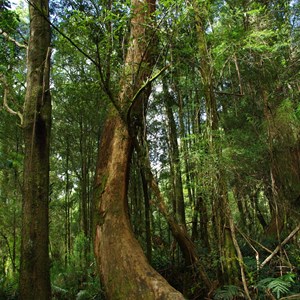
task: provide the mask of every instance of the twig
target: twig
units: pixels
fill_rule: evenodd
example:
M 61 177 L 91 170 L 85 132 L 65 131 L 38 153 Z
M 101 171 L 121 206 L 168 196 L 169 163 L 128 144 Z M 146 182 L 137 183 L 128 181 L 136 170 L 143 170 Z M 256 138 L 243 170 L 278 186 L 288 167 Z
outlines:
M 50 65 L 51 49 L 52 48 L 48 47 L 44 64 L 43 77 L 43 83 L 42 90 L 43 88 L 42 97 L 42 105 L 44 102 L 44 97 L 46 92 L 48 92 L 49 88 L 49 83 Z M 47 86 L 47 91 L 46 89 Z

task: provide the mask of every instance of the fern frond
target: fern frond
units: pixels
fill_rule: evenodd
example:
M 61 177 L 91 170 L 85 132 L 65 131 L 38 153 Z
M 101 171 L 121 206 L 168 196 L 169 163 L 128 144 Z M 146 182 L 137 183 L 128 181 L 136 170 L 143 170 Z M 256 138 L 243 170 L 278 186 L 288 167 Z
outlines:
M 277 299 L 278 299 L 283 295 L 289 293 L 291 287 L 294 282 L 294 280 L 295 274 L 291 273 L 289 273 L 277 278 L 270 278 L 272 277 L 265 278 L 259 281 L 257 285 L 257 288 L 261 290 L 266 291 L 268 290 L 275 294 Z
M 278 299 L 282 296 L 281 295 L 288 293 L 291 286 L 291 283 L 285 281 L 281 279 L 283 278 L 276 278 L 276 279 L 272 281 L 268 284 L 268 288 L 275 294 L 276 294 L 276 298 Z
M 222 287 L 218 289 L 217 289 L 214 295 L 214 300 L 232 300 L 236 298 L 236 297 L 243 298 L 244 298 L 244 294 L 242 289 L 240 287 L 233 285 L 226 285 Z

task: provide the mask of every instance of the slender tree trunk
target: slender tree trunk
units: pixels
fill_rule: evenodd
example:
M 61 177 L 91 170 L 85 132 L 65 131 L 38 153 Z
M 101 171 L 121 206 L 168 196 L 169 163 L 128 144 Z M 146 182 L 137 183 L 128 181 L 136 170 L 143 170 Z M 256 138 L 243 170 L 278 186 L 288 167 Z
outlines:
M 130 225 L 128 213 L 127 193 L 130 161 L 132 152 L 132 142 L 127 125 L 121 117 L 115 110 L 111 109 L 103 130 L 96 171 L 94 201 L 96 205 L 94 250 L 102 281 L 104 285 L 108 299 L 184 299 L 182 295 L 168 284 L 165 279 L 150 266 L 139 244 L 134 236 Z M 123 108 L 129 105 L 132 98 L 142 85 L 144 80 L 151 74 L 152 67 L 147 53 L 150 39 L 147 33 L 147 25 L 151 25 L 150 18 L 156 3 L 152 0 L 132 0 L 133 17 L 131 23 L 131 44 L 128 50 L 125 65 L 125 75 L 121 83 L 121 90 L 119 96 L 119 105 Z
M 185 213 L 185 208 L 183 190 L 181 170 L 180 156 L 178 144 L 177 139 L 177 132 L 176 123 L 174 117 L 170 99 L 171 95 L 169 93 L 167 89 L 164 84 L 164 91 L 165 105 L 168 121 L 169 140 L 170 146 L 170 167 L 172 171 L 171 173 L 171 177 L 173 189 L 173 193 L 175 205 L 175 209 L 174 211 L 180 223 L 184 226 L 186 226 Z
M 196 198 L 198 208 L 200 213 L 200 222 L 199 239 L 205 248 L 209 251 L 210 251 L 210 246 L 209 237 L 210 237 L 208 229 L 209 219 L 208 215 L 207 206 L 205 202 L 205 200 L 200 194 L 197 199 Z
M 81 118 L 80 123 L 80 153 L 81 167 L 80 182 L 80 186 L 81 194 L 80 192 L 81 200 L 81 206 L 80 204 L 81 210 L 80 214 L 81 216 L 81 228 L 83 232 L 85 237 L 88 238 L 88 191 L 87 178 L 88 174 L 87 157 L 87 143 L 86 139 L 87 137 L 87 133 L 85 129 L 85 125 L 83 120 Z M 85 253 L 85 259 L 87 253 Z
M 165 203 L 157 182 L 151 170 L 151 166 L 149 157 L 148 152 L 144 152 L 142 147 L 140 146 L 136 140 L 134 142 L 135 148 L 142 163 L 143 168 L 145 175 L 145 177 L 155 197 L 154 198 L 153 202 L 159 210 L 166 220 L 174 237 L 176 240 L 183 255 L 185 262 L 187 266 L 192 266 L 198 273 L 201 279 L 204 283 L 208 291 L 211 292 L 213 288 L 213 285 L 205 271 L 203 266 L 197 254 L 195 245 L 190 238 L 186 229 L 186 227 L 177 222 L 172 213 L 170 213 Z
M 152 251 L 151 232 L 151 216 L 150 201 L 148 185 L 147 181 L 144 173 L 142 169 L 141 172 L 141 177 L 142 181 L 144 198 L 145 212 L 145 220 L 146 240 L 146 252 L 148 261 L 151 263 L 152 259 Z
M 266 221 L 263 215 L 259 206 L 259 190 L 256 191 L 252 193 L 254 194 L 250 195 L 251 203 L 252 208 L 255 213 L 258 220 L 263 229 L 264 229 L 268 226 L 267 225 Z
M 23 300 L 37 300 L 50 299 L 51 293 L 49 270 L 49 255 L 48 251 L 49 233 L 48 203 L 49 201 L 49 153 L 51 118 L 51 101 L 49 89 L 50 49 L 50 30 L 49 23 L 44 19 L 48 17 L 48 0 L 42 0 L 40 1 L 34 0 L 30 2 L 29 14 L 30 12 L 30 38 L 28 47 L 27 68 L 27 86 L 24 109 L 24 140 L 25 146 L 24 169 L 24 176 L 22 218 L 21 260 L 20 273 L 20 298 Z
M 69 263 L 71 249 L 69 248 L 71 247 L 70 242 L 70 189 L 69 168 L 69 155 L 70 148 L 69 143 L 69 139 L 67 136 L 66 145 L 66 160 L 65 179 L 66 177 L 65 184 L 65 206 L 64 204 L 65 212 L 65 222 L 64 226 L 65 232 L 65 267 L 67 267 Z
M 270 200 L 269 198 L 270 204 L 271 219 L 269 223 L 265 228 L 265 232 L 266 236 L 275 238 L 279 237 L 280 234 L 283 229 L 284 225 L 284 209 L 283 205 L 280 205 L 282 194 L 280 184 L 280 178 L 278 168 L 278 163 L 276 158 L 274 154 L 273 143 L 275 137 L 273 120 L 271 104 L 269 102 L 267 91 L 263 86 L 262 88 L 262 95 L 264 107 L 264 116 L 266 120 L 267 124 L 267 129 L 268 141 L 267 139 L 268 146 L 270 165 Z

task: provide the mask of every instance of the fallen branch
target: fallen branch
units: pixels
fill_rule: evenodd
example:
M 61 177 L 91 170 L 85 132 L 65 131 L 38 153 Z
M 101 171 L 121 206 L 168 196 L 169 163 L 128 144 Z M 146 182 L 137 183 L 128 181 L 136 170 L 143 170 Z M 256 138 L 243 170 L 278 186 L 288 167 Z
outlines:
M 285 239 L 283 242 L 278 245 L 275 249 L 261 264 L 259 268 L 260 269 L 261 269 L 277 254 L 283 246 L 289 242 L 296 234 L 300 229 L 300 223 Z

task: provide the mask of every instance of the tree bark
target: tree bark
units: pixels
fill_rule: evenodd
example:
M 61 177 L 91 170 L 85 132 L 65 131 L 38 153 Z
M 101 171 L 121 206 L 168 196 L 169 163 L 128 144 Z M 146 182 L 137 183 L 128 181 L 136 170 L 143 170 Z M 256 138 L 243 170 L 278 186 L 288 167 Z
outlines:
M 126 126 L 118 115 L 111 115 L 106 122 L 103 135 L 101 141 L 99 157 L 96 176 L 95 198 L 97 203 L 95 247 L 95 253 L 101 276 L 102 281 L 105 287 L 108 299 L 184 299 L 182 295 L 174 289 L 149 265 L 141 248 L 134 236 L 130 225 L 127 204 L 127 193 L 129 165 L 132 149 L 132 143 Z
M 134 236 L 130 224 L 128 212 L 127 193 L 130 161 L 132 152 L 132 142 L 127 125 L 120 115 L 115 109 L 111 109 L 103 130 L 99 151 L 98 161 L 96 170 L 94 200 L 96 204 L 94 250 L 102 281 L 104 285 L 108 299 L 184 299 L 182 295 L 168 284 L 166 280 L 150 266 L 138 242 Z M 136 103 L 138 109 L 134 108 L 134 113 L 141 108 L 142 102 L 132 103 L 131 100 L 142 85 L 144 80 L 150 75 L 152 70 L 151 59 L 148 54 L 149 36 L 146 29 L 149 24 L 151 14 L 154 10 L 155 4 L 154 0 L 132 0 L 133 17 L 131 23 L 131 44 L 127 52 L 123 79 L 121 83 L 121 89 L 118 100 L 120 105 L 126 113 L 126 109 Z
M 49 232 L 48 204 L 49 200 L 49 152 L 51 120 L 51 101 L 49 89 L 50 49 L 50 28 L 49 23 L 45 20 L 48 16 L 48 0 L 42 0 L 40 1 L 34 0 L 30 3 L 29 14 L 30 12 L 30 38 L 28 47 L 27 68 L 27 87 L 25 99 L 23 124 L 25 148 L 24 165 L 24 170 L 22 220 L 21 258 L 20 273 L 20 298 L 26 300 L 33 300 L 51 299 L 51 291 L 49 271 L 49 256 L 48 252 Z

